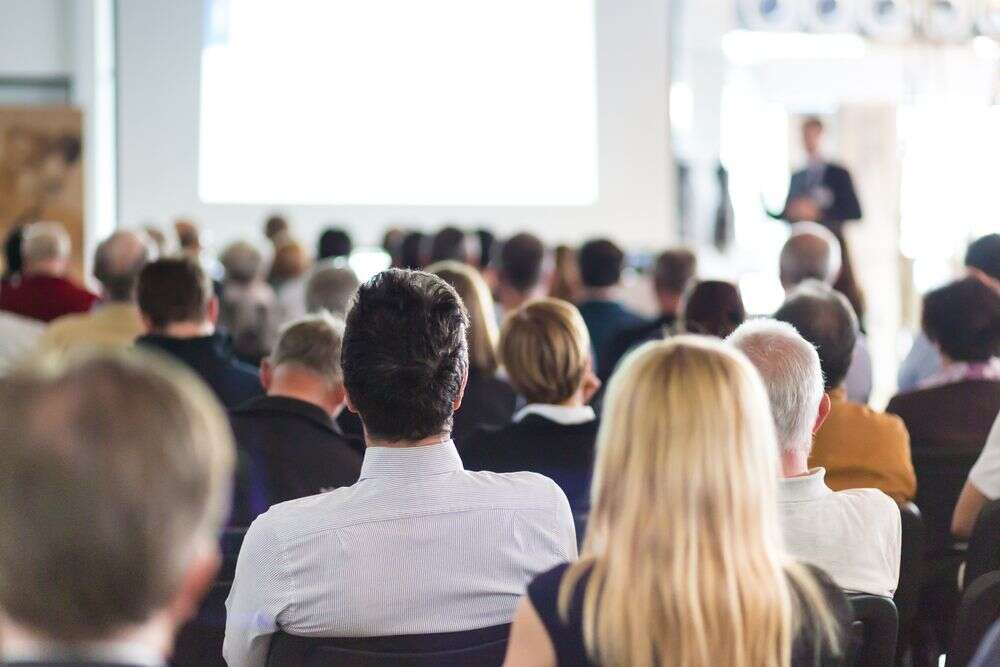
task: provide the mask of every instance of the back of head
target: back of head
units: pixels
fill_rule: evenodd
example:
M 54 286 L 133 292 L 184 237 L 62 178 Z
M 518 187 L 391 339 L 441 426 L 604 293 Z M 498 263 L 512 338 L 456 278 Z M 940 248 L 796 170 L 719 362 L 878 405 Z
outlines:
M 341 260 L 327 260 L 317 265 L 306 284 L 306 307 L 308 312 L 315 312 L 325 310 L 342 316 L 346 314 L 349 304 L 359 285 L 357 277 L 353 270 Z
M 499 278 L 502 284 L 523 294 L 528 294 L 539 286 L 542 280 L 544 263 L 546 255 L 545 246 L 539 238 L 529 233 L 519 233 L 504 242 L 499 255 Z
M 380 272 L 360 287 L 347 317 L 342 356 L 344 379 L 350 402 L 359 413 L 368 435 L 386 441 L 416 441 L 450 431 L 455 401 L 459 398 L 468 368 L 466 332 L 468 318 L 460 297 L 447 282 L 431 274 L 396 269 Z
M 807 281 L 793 291 L 775 314 L 774 318 L 792 325 L 802 337 L 817 349 L 825 381 L 824 390 L 830 391 L 839 387 L 845 379 L 853 357 L 853 352 L 859 332 L 858 320 L 851 305 L 843 295 L 824 284 L 817 281 Z
M 21 248 L 21 255 L 24 269 L 29 271 L 34 267 L 49 262 L 67 261 L 71 250 L 70 237 L 63 226 L 56 222 L 38 222 L 28 225 L 24 230 Z
M 324 311 L 301 318 L 285 326 L 280 333 L 278 341 L 269 357 L 272 368 L 290 367 L 313 374 L 324 379 L 332 386 L 342 384 L 341 353 L 344 329 L 343 320 Z
M 928 338 L 938 346 L 942 354 L 953 361 L 970 362 L 987 361 L 992 357 L 1000 355 L 1000 289 L 977 277 L 970 276 L 939 288 L 925 295 L 923 302 L 922 327 Z
M 413 270 L 420 270 L 425 264 L 425 246 L 427 242 L 427 238 L 424 233 L 417 231 L 411 231 L 405 235 L 400 244 L 400 258 L 401 268 Z
M 308 270 L 310 261 L 304 246 L 299 242 L 292 239 L 287 239 L 276 245 L 268 275 L 268 281 L 277 286 L 301 276 Z
M 571 302 L 576 302 L 580 297 L 582 284 L 576 250 L 566 245 L 559 245 L 554 250 L 554 271 L 549 292 L 549 296 Z
M 146 265 L 140 273 L 137 294 L 139 309 L 155 329 L 161 329 L 175 323 L 203 323 L 208 317 L 208 309 L 214 294 L 211 281 L 197 262 L 184 258 L 162 258 Z
M 584 287 L 594 289 L 612 287 L 619 283 L 624 266 L 624 253 L 615 243 L 607 239 L 598 239 L 588 241 L 581 246 L 577 258 L 582 282 Z
M 810 451 L 812 442 L 812 431 L 823 394 L 823 378 L 820 360 L 814 346 L 799 335 L 795 328 L 787 323 L 769 319 L 758 319 L 745 322 L 728 337 L 727 341 L 746 356 L 759 372 L 769 397 L 778 443 L 786 451 Z
M 51 359 L 15 372 L 0 385 L 0 510 L 0 602 L 8 619 L 54 642 L 66 644 L 118 639 L 121 632 L 134 630 L 171 605 L 194 561 L 215 552 L 218 532 L 227 513 L 234 456 L 229 426 L 214 396 L 188 372 L 134 350 L 64 361 Z
M 980 271 L 993 280 L 1000 281 L 1000 234 L 994 233 L 979 238 L 968 246 L 964 262 L 967 267 Z
M 472 245 L 470 238 L 462 230 L 452 226 L 446 226 L 431 238 L 429 259 L 431 263 L 440 261 L 451 260 L 467 263 L 473 258 Z
M 730 282 L 709 280 L 697 283 L 685 296 L 683 310 L 683 328 L 688 333 L 707 335 L 724 338 L 737 328 L 746 318 L 745 308 L 738 287 Z
M 839 241 L 831 232 L 821 225 L 810 222 L 800 222 L 793 226 L 791 235 L 782 248 L 780 255 L 780 276 L 782 284 L 787 290 L 809 279 L 817 280 L 832 286 L 841 272 L 841 250 Z
M 676 295 L 682 295 L 697 272 L 697 258 L 693 252 L 685 248 L 676 248 L 664 251 L 657 258 L 654 270 L 654 286 L 658 292 Z
M 288 221 L 283 215 L 277 214 L 272 214 L 266 218 L 264 226 L 264 233 L 266 237 L 273 242 L 281 236 L 288 234 L 290 227 Z
M 120 231 L 113 234 L 98 245 L 94 260 L 94 275 L 101 284 L 106 298 L 114 302 L 130 302 L 134 300 L 139 274 L 148 262 L 155 257 L 156 252 L 146 235 L 131 231 Z
M 335 228 L 329 228 L 323 231 L 319 238 L 317 252 L 318 250 L 317 258 L 320 260 L 342 257 L 349 257 L 353 251 L 353 242 L 346 230 L 337 227 Z
M 561 405 L 574 395 L 581 386 L 589 367 L 590 357 L 590 340 L 586 326 L 576 307 L 564 301 L 549 298 L 530 301 L 506 317 L 502 327 L 499 348 L 501 360 L 513 388 L 530 403 Z
M 427 267 L 426 271 L 443 279 L 454 288 L 461 298 L 469 317 L 468 337 L 469 365 L 471 369 L 490 375 L 496 372 L 498 365 L 496 348 L 498 337 L 495 308 L 488 286 L 478 271 L 469 265 L 450 260 L 436 263 Z
M 182 218 L 175 221 L 174 226 L 175 231 L 180 249 L 184 253 L 190 255 L 196 254 L 201 251 L 202 247 L 199 228 L 194 221 L 186 218 Z
M 263 256 L 257 248 L 247 241 L 236 241 L 225 248 L 220 257 L 220 261 L 225 271 L 225 281 L 243 285 L 248 285 L 261 277 L 263 268 Z
M 484 269 L 488 267 L 493 263 L 495 254 L 497 247 L 497 239 L 494 233 L 489 230 L 484 228 L 476 229 L 475 235 L 477 239 L 479 248 L 479 256 L 476 263 L 480 269 Z

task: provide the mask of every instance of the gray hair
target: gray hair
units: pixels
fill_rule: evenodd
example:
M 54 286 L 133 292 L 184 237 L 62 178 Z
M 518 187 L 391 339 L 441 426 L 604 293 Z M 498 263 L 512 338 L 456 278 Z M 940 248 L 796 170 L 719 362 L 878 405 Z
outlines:
M 52 260 L 64 259 L 70 255 L 71 243 L 69 235 L 63 226 L 57 222 L 37 222 L 26 226 L 23 236 L 21 254 L 25 264 L 29 265 Z
M 278 342 L 270 356 L 270 361 L 273 367 L 291 365 L 323 378 L 332 385 L 339 385 L 343 383 L 343 375 L 341 365 L 341 353 L 344 331 L 344 321 L 326 311 L 321 311 L 292 322 L 281 330 Z
M 314 312 L 325 310 L 342 316 L 346 315 L 350 303 L 360 284 L 354 271 L 341 260 L 334 259 L 322 262 L 315 269 L 307 282 L 305 296 L 307 311 Z
M 814 346 L 802 337 L 791 324 L 770 319 L 756 319 L 745 322 L 727 338 L 727 342 L 745 354 L 757 369 L 767 390 L 779 443 L 784 451 L 812 450 L 812 431 L 824 390 L 823 377 L 818 354 Z
M 118 231 L 100 243 L 95 251 L 94 268 L 94 275 L 102 285 L 106 296 L 111 302 L 129 302 L 134 300 L 139 275 L 147 263 L 155 258 L 156 251 L 152 241 L 145 233 L 132 231 Z
M 249 284 L 262 274 L 263 262 L 263 257 L 260 251 L 247 241 L 237 241 L 226 247 L 220 256 L 220 262 L 223 266 L 226 279 L 241 284 Z
M 835 282 L 841 270 L 842 263 L 840 243 L 834 234 L 821 225 L 811 222 L 801 222 L 794 225 L 790 236 L 782 248 L 780 255 L 780 275 L 782 284 L 787 288 L 793 287 L 808 279 L 813 279 L 831 285 Z

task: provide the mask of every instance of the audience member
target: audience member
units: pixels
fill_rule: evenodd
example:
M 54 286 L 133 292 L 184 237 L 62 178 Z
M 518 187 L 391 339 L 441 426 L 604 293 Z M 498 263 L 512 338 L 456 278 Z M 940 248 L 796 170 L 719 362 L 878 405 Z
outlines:
M 554 268 L 551 285 L 549 289 L 549 296 L 575 304 L 579 304 L 583 294 L 583 288 L 576 251 L 572 247 L 565 245 L 558 245 L 554 250 Z
M 353 251 L 353 242 L 346 230 L 338 227 L 331 227 L 323 231 L 319 237 L 317 253 L 317 259 L 320 261 L 328 259 L 345 258 L 349 257 Z
M 251 525 L 242 547 L 229 600 L 224 654 L 228 664 L 255 667 L 265 664 L 271 634 L 277 631 L 314 636 L 378 636 L 462 631 L 508 623 L 528 581 L 539 572 L 576 557 L 575 530 L 566 497 L 552 481 L 531 473 L 498 474 L 466 472 L 449 435 L 453 412 L 460 406 L 468 367 L 467 316 L 457 293 L 443 279 L 424 273 L 388 269 L 362 285 L 347 318 L 342 357 L 348 408 L 361 414 L 368 444 L 358 485 L 274 506 Z
M 35 352 L 39 341 L 46 329 L 46 324 L 37 320 L 12 313 L 0 311 L 0 378 L 13 367 Z
M 676 326 L 683 296 L 697 271 L 697 259 L 693 252 L 685 248 L 677 248 L 665 251 L 658 256 L 655 264 L 653 276 L 653 286 L 660 313 L 656 319 L 636 327 L 624 330 L 614 338 L 609 348 L 608 373 L 612 372 L 624 355 L 630 350 L 646 341 L 661 339 Z
M 232 468 L 232 437 L 217 403 L 191 374 L 141 354 L 118 352 L 66 363 L 54 359 L 19 370 L 0 384 L 0 519 L 0 634 L 3 638 L 0 660 L 4 665 L 139 667 L 165 665 L 178 628 L 197 611 L 201 596 L 213 582 L 220 560 L 216 539 L 226 512 Z
M 575 515 L 584 515 L 588 509 L 594 448 L 598 427 L 595 411 L 587 404 L 601 385 L 592 369 L 590 344 L 585 324 L 574 305 L 555 299 L 542 299 L 526 303 L 505 318 L 499 346 L 501 360 L 512 385 L 528 404 L 514 414 L 512 422 L 500 428 L 484 429 L 473 434 L 460 450 L 467 469 L 506 472 L 530 471 L 543 474 L 556 482 L 566 494 Z
M 158 227 L 153 224 L 148 224 L 141 227 L 141 230 L 152 244 L 152 248 L 156 257 L 164 257 L 174 254 L 174 249 L 169 243 L 165 234 Z
M 787 548 L 794 557 L 822 568 L 845 590 L 892 597 L 898 583 L 901 551 L 901 519 L 897 505 L 878 489 L 854 489 L 834 492 L 824 483 L 825 469 L 807 466 L 814 435 L 830 412 L 831 400 L 825 393 L 821 363 L 817 350 L 789 324 L 772 320 L 755 320 L 742 324 L 727 341 L 746 355 L 759 372 L 768 393 L 779 448 L 782 478 L 778 486 L 779 510 Z
M 200 231 L 197 225 L 193 220 L 186 218 L 178 218 L 174 224 L 174 228 L 181 254 L 190 259 L 199 261 L 203 248 Z
M 480 254 L 477 239 L 454 226 L 445 226 L 430 239 L 428 259 L 430 263 L 451 260 L 472 265 L 477 265 Z
M 640 326 L 646 322 L 643 318 L 625 308 L 615 295 L 615 290 L 619 286 L 624 266 L 625 256 L 621 249 L 607 238 L 587 241 L 581 248 L 578 255 L 580 274 L 584 291 L 579 309 L 588 329 L 595 356 L 597 375 L 601 377 L 608 377 L 613 369 L 609 367 L 612 341 L 621 331 Z
M 455 412 L 452 428 L 452 438 L 460 447 L 464 446 L 465 439 L 478 427 L 503 425 L 510 419 L 515 409 L 516 397 L 509 384 L 497 376 L 498 367 L 497 348 L 498 334 L 493 302 L 487 286 L 478 272 L 468 265 L 453 261 L 443 261 L 427 267 L 427 272 L 436 275 L 452 286 L 461 298 L 469 317 L 469 326 L 467 330 L 469 363 L 468 376 L 460 410 Z
M 823 225 L 810 222 L 803 222 L 793 225 L 790 236 L 782 248 L 779 261 L 781 282 L 787 294 L 807 280 L 815 280 L 832 287 L 841 273 L 841 248 L 837 237 Z M 872 360 L 866 336 L 860 331 L 856 338 L 850 365 L 844 383 L 847 399 L 855 403 L 868 404 L 873 384 Z
M 342 317 L 346 315 L 351 300 L 358 288 L 359 282 L 354 271 L 341 260 L 326 260 L 318 264 L 306 282 L 305 293 L 305 304 L 307 312 L 312 313 L 324 310 Z
M 218 299 L 214 296 L 211 282 L 198 264 L 186 258 L 164 258 L 148 264 L 140 274 L 137 292 L 138 305 L 148 333 L 137 340 L 138 345 L 157 350 L 175 358 L 195 371 L 212 389 L 227 408 L 234 408 L 263 393 L 256 369 L 236 359 L 224 336 L 215 331 L 219 308 Z
M 898 502 L 913 500 L 916 490 L 916 480 L 910 453 L 910 438 L 901 420 L 897 417 L 877 412 L 864 405 L 849 401 L 843 386 L 858 333 L 858 323 L 850 304 L 843 295 L 824 284 L 816 281 L 806 281 L 791 293 L 774 318 L 789 323 L 808 341 L 817 348 L 825 382 L 824 388 L 830 399 L 831 407 L 826 419 L 815 435 L 808 465 L 826 469 L 826 484 L 835 491 L 862 488 L 877 488 Z
M 968 538 L 983 506 L 988 502 L 1000 498 L 1000 413 L 998 413 L 982 450 L 975 464 L 972 468 L 955 508 L 952 521 L 952 534 L 959 538 Z
M 480 228 L 475 231 L 476 238 L 479 249 L 479 255 L 476 261 L 476 265 L 482 272 L 487 270 L 493 264 L 498 246 L 498 241 L 494 233 L 488 229 L 484 228 Z
M 712 280 L 699 281 L 691 287 L 683 299 L 683 306 L 680 327 L 685 333 L 713 336 L 719 338 L 724 338 L 734 331 L 746 318 L 746 312 L 738 287 L 731 282 Z
M 219 315 L 219 327 L 232 338 L 234 350 L 239 357 L 249 363 L 256 364 L 269 353 L 274 343 L 278 327 L 276 295 L 270 285 L 265 282 L 263 273 L 264 261 L 262 254 L 250 242 L 238 241 L 228 245 L 219 258 L 225 272 L 221 293 Z
M 751 364 L 718 341 L 684 336 L 665 342 L 649 343 L 627 357 L 611 380 L 597 450 L 592 512 L 580 562 L 551 569 L 532 582 L 514 620 L 506 665 L 797 665 L 842 664 L 851 615 L 842 593 L 821 571 L 789 562 L 783 548 L 776 502 L 777 449 L 764 390 Z
M 290 233 L 290 226 L 286 217 L 277 213 L 270 215 L 266 218 L 263 231 L 265 236 L 275 248 L 279 247 L 288 237 Z
M 69 235 L 61 224 L 53 222 L 38 222 L 27 226 L 24 231 L 21 250 L 22 268 L 17 278 L 0 288 L 0 310 L 48 323 L 66 314 L 88 312 L 98 299 L 96 295 L 81 287 L 68 278 L 71 245 Z
M 307 313 L 305 302 L 306 283 L 309 273 L 311 261 L 304 246 L 296 240 L 288 238 L 284 240 L 275 250 L 268 276 L 268 282 L 275 291 L 277 304 L 277 322 L 284 324 L 300 318 Z
M 405 235 L 400 244 L 400 258 L 401 268 L 413 270 L 418 270 L 423 268 L 427 263 L 427 255 L 426 248 L 427 242 L 427 237 L 424 233 L 417 231 L 411 231 Z
M 102 301 L 88 313 L 66 315 L 52 322 L 38 343 L 41 350 L 66 350 L 78 346 L 129 346 L 146 331 L 136 303 L 136 290 L 139 274 L 150 259 L 155 259 L 155 252 L 145 234 L 132 231 L 118 231 L 97 246 L 94 259 L 94 276 L 102 287 Z
M 497 286 L 496 293 L 498 303 L 504 313 L 512 312 L 528 301 L 545 296 L 549 259 L 543 242 L 535 235 L 528 233 L 519 233 L 506 240 L 502 245 L 497 257 Z
M 402 266 L 402 255 L 401 253 L 403 240 L 406 236 L 405 232 L 401 229 L 397 227 L 390 227 L 384 232 L 382 240 L 381 246 L 384 251 L 390 258 L 390 264 L 391 268 L 406 268 Z
M 24 226 L 17 226 L 9 231 L 4 241 L 4 267 L 2 277 L 0 280 L 0 289 L 4 288 L 11 283 L 21 272 L 23 265 L 22 251 Z
M 261 381 L 268 395 L 253 399 L 231 411 L 231 422 L 240 454 L 248 464 L 238 475 L 236 506 L 231 519 L 235 525 L 246 525 L 274 504 L 354 484 L 360 474 L 363 444 L 349 442 L 333 422 L 343 409 L 345 397 L 340 361 L 343 322 L 325 313 L 302 318 L 284 328 L 273 352 L 261 364 Z

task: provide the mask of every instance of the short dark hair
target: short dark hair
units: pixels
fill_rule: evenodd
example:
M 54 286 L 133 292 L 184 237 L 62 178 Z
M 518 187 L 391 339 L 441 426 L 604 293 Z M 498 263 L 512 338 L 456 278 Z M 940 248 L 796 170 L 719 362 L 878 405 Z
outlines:
M 173 323 L 182 322 L 203 321 L 207 315 L 208 306 L 214 295 L 211 281 L 199 264 L 192 260 L 184 258 L 163 258 L 146 265 L 139 276 L 137 299 L 140 310 L 151 322 L 154 328 L 161 328 Z
M 955 361 L 984 361 L 1000 353 L 1000 293 L 978 278 L 970 276 L 929 292 L 923 299 L 922 327 L 927 336 L 937 344 L 943 354 Z
M 852 306 L 844 295 L 819 281 L 807 280 L 794 290 L 775 314 L 773 318 L 792 324 L 801 336 L 817 348 L 824 377 L 824 391 L 830 391 L 840 386 L 845 379 L 853 358 L 853 354 L 859 333 L 858 319 Z
M 378 274 L 360 287 L 347 317 L 342 350 L 344 385 L 369 434 L 389 441 L 418 440 L 451 430 L 453 403 L 460 393 L 469 365 L 466 334 L 468 315 L 457 292 L 444 280 L 428 273 L 390 268 Z
M 697 259 L 693 252 L 685 248 L 677 248 L 664 251 L 657 258 L 654 271 L 654 284 L 657 291 L 679 295 L 683 293 L 694 276 L 697 269 Z
M 328 228 L 322 232 L 319 238 L 317 251 L 319 260 L 340 257 L 346 257 L 350 256 L 353 250 L 353 243 L 349 234 L 343 228 Z
M 493 232 L 484 228 L 476 229 L 475 236 L 477 237 L 479 245 L 479 268 L 484 269 L 492 264 L 497 248 L 497 238 Z
M 519 292 L 526 293 L 535 288 L 541 282 L 542 272 L 545 256 L 545 246 L 539 238 L 529 233 L 519 233 L 504 242 L 499 257 L 499 279 Z
M 460 261 L 466 264 L 469 260 L 469 239 L 465 232 L 455 226 L 446 226 L 436 233 L 431 240 L 429 258 L 431 263 L 448 260 Z
M 428 240 L 425 233 L 418 231 L 411 231 L 405 235 L 400 243 L 399 254 L 400 258 L 401 268 L 416 270 L 422 269 L 425 264 L 425 246 Z
M 685 331 L 689 333 L 706 335 L 725 338 L 747 319 L 745 307 L 737 285 L 723 281 L 710 280 L 697 283 L 685 296 L 682 319 Z
M 981 237 L 969 245 L 965 257 L 965 265 L 970 268 L 978 269 L 995 280 L 1000 280 L 1000 234 L 993 233 Z
M 615 243 L 607 239 L 596 239 L 585 242 L 577 255 L 581 278 L 585 287 L 594 288 L 600 288 L 613 286 L 619 282 L 624 266 L 624 253 Z

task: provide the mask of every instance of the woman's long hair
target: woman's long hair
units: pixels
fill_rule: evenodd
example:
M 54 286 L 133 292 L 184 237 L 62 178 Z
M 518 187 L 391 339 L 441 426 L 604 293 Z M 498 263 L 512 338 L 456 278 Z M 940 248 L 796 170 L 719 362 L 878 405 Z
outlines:
M 701 337 L 680 336 L 670 340 L 648 343 L 627 357 L 610 382 L 598 441 L 591 514 L 580 562 L 571 567 L 561 584 L 559 610 L 566 619 L 573 591 L 583 575 L 590 572 L 582 607 L 585 645 L 592 659 L 605 666 L 788 666 L 799 618 L 816 618 L 822 641 L 838 646 L 837 625 L 813 576 L 787 560 L 778 521 L 776 498 L 778 452 L 765 390 L 749 362 L 720 342 Z M 800 596 L 807 608 L 797 609 Z
M 499 335 L 496 314 L 492 298 L 486 282 L 474 267 L 452 260 L 444 260 L 427 267 L 426 271 L 436 275 L 451 285 L 462 299 L 469 315 L 468 342 L 470 368 L 492 376 L 498 369 L 497 347 Z

